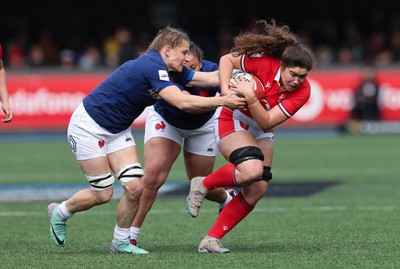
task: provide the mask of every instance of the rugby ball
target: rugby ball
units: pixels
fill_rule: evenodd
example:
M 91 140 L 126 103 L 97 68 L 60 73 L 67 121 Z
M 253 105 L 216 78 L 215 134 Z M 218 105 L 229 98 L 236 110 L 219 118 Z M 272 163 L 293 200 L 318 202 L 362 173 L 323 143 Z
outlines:
M 250 73 L 241 71 L 243 72 L 235 72 L 231 77 L 230 84 L 233 88 L 236 84 L 235 79 L 239 79 L 239 80 L 243 79 L 247 81 L 253 81 L 253 87 L 256 97 L 260 100 L 264 99 L 265 88 L 261 80 L 254 75 Z

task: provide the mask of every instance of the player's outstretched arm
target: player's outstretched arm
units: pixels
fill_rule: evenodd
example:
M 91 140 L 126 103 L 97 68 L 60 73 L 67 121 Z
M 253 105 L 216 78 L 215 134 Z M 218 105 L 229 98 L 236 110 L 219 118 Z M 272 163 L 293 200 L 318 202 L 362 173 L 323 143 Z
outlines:
M 204 113 L 212 110 L 220 106 L 224 106 L 233 109 L 241 109 L 245 108 L 246 104 L 245 98 L 237 96 L 234 92 L 228 94 L 223 96 L 207 97 L 198 96 L 194 95 L 186 94 L 180 90 L 177 86 L 169 86 L 164 89 L 160 92 L 160 96 L 167 102 L 184 111 L 191 113 Z

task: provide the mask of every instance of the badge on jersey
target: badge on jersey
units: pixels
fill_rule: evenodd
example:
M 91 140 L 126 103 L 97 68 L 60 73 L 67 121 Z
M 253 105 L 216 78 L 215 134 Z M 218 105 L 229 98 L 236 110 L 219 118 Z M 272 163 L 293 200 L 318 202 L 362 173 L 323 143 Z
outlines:
M 167 71 L 165 70 L 158 70 L 159 75 L 159 79 L 165 81 L 169 81 L 169 76 Z

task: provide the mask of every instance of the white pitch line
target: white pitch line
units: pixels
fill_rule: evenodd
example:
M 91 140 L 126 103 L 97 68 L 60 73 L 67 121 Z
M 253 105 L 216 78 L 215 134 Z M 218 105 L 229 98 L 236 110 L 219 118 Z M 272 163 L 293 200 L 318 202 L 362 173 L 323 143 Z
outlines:
M 399 206 L 393 205 L 384 205 L 382 206 L 359 206 L 355 207 L 347 206 L 332 206 L 310 207 L 300 207 L 286 208 L 282 207 L 268 208 L 257 208 L 253 210 L 253 213 L 274 213 L 297 212 L 320 212 L 343 211 L 395 211 L 400 209 Z M 15 217 L 38 216 L 47 215 L 46 209 L 42 211 L 0 211 L 0 217 Z M 187 214 L 187 210 L 171 209 L 153 209 L 148 213 L 153 214 L 179 214 Z M 108 210 L 106 211 L 86 211 L 78 214 L 99 215 L 111 215 L 115 214 L 115 211 Z M 215 214 L 216 210 L 212 209 L 202 209 L 201 212 L 203 214 Z

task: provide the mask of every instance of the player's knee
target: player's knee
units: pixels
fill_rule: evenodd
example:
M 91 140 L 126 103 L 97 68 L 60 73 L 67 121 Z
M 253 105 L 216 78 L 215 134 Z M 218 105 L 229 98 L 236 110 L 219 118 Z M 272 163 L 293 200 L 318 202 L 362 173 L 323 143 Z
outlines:
M 104 204 L 108 202 L 112 199 L 113 195 L 113 188 L 108 188 L 110 189 L 103 190 L 98 192 L 98 199 L 97 204 Z
M 100 191 L 112 188 L 115 180 L 114 176 L 110 173 L 106 173 L 108 174 L 93 175 L 85 174 L 86 177 L 89 183 L 92 190 L 96 191 Z
M 261 165 L 254 163 L 253 164 L 245 166 L 241 166 L 240 170 L 242 179 L 245 183 L 245 185 L 247 185 L 251 184 L 256 181 L 258 181 L 261 176 L 263 171 L 262 164 Z
M 237 167 L 240 172 L 242 181 L 244 185 L 248 185 L 252 183 L 260 178 L 263 172 L 263 166 L 262 162 L 264 159 L 264 155 L 258 147 L 252 146 L 247 146 L 236 149 L 232 152 L 229 157 L 230 161 Z M 250 160 L 258 160 L 261 162 L 247 162 Z
M 141 168 L 141 164 L 139 163 L 132 163 L 134 164 L 129 164 L 124 167 L 118 172 L 117 177 L 123 186 L 124 185 L 133 180 L 143 177 L 144 173 L 143 169 Z
M 229 157 L 230 161 L 231 162 L 237 166 L 241 163 L 250 160 L 259 160 L 263 161 L 264 160 L 264 156 L 262 152 L 258 147 L 252 146 L 244 146 L 246 147 L 241 147 L 235 150 L 231 153 Z
M 144 176 L 142 180 L 143 188 L 150 191 L 154 191 L 157 192 L 162 186 L 165 182 L 168 175 L 169 174 L 159 173 L 155 173 L 147 174 L 146 172 L 146 176 Z
M 143 191 L 143 187 L 139 180 L 133 180 L 135 181 L 130 181 L 123 185 L 124 189 L 124 194 L 127 199 L 131 201 L 139 201 L 140 197 L 141 196 Z

